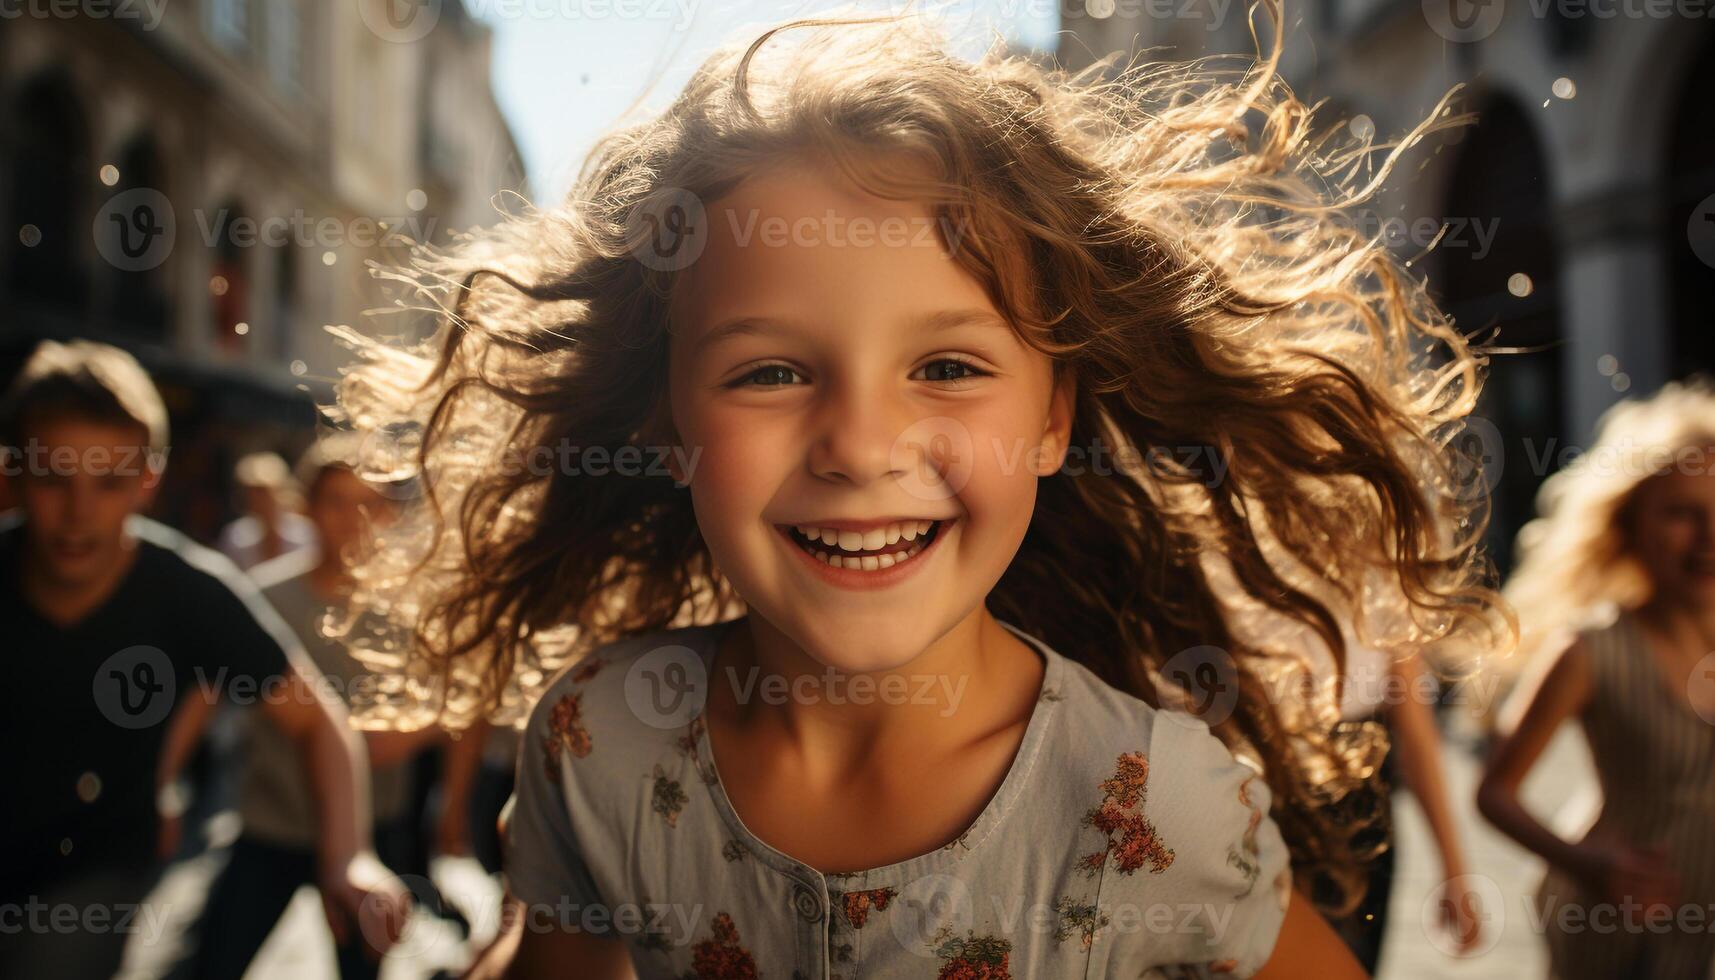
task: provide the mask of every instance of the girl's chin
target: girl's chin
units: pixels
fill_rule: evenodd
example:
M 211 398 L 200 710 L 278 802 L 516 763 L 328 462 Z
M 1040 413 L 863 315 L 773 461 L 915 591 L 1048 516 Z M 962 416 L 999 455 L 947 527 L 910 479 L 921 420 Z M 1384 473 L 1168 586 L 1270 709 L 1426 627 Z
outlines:
M 902 625 L 897 622 L 884 626 L 857 619 L 847 622 L 836 612 L 813 624 L 806 624 L 793 631 L 798 646 L 812 659 L 826 668 L 842 673 L 854 674 L 892 671 L 910 665 L 936 638 L 924 621 Z

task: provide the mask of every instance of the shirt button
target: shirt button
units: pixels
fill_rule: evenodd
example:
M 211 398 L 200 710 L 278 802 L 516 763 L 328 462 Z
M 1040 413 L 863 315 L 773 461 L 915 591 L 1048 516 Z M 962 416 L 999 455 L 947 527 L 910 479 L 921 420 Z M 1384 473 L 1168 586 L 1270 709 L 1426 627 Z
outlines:
M 802 882 L 797 882 L 794 888 L 792 902 L 799 915 L 808 923 L 817 923 L 822 920 L 824 913 L 821 900 L 817 894 Z

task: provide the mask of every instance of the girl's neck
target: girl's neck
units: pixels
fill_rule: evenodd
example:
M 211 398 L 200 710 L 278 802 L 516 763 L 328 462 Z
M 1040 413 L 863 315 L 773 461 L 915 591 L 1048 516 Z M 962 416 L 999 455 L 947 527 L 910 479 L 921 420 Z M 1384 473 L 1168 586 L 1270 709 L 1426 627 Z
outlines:
M 1692 642 L 1701 648 L 1701 653 L 1715 652 L 1715 606 L 1685 603 L 1659 594 L 1637 609 L 1639 617 L 1659 631 L 1679 642 Z
M 860 674 L 834 673 L 803 652 L 791 639 L 754 614 L 727 633 L 714 662 L 709 711 L 722 714 L 734 728 L 760 738 L 775 739 L 810 767 L 824 771 L 831 778 L 861 768 L 866 759 L 891 757 L 894 751 L 926 750 L 969 741 L 1028 719 L 1041 686 L 1044 667 L 1041 656 L 981 606 L 909 663 L 895 670 Z M 765 678 L 784 678 L 788 697 L 762 697 Z M 816 696 L 792 696 L 803 689 Z

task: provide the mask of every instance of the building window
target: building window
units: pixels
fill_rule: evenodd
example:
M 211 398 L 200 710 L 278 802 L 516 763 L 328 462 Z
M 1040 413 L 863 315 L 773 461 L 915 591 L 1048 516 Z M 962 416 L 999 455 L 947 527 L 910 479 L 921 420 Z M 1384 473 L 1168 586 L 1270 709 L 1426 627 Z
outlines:
M 205 0 L 205 29 L 209 37 L 219 45 L 231 51 L 246 51 L 250 43 L 249 0 Z
M 293 96 L 300 94 L 302 82 L 302 37 L 303 11 L 298 0 L 267 0 L 266 49 L 267 68 L 273 83 L 282 93 Z
M 0 120 L 11 139 L 0 141 L 0 188 L 4 188 L 5 244 L 0 247 L 1 267 L 16 295 L 73 319 L 85 314 L 89 283 L 79 247 L 90 235 L 89 189 L 94 186 L 94 168 L 90 161 L 87 118 L 68 78 L 58 71 L 41 75 L 21 87 L 10 108 L 9 118 Z
M 228 224 L 214 245 L 210 266 L 209 291 L 212 334 L 216 349 L 223 353 L 240 354 L 248 347 L 247 338 L 250 331 L 249 312 L 250 286 L 246 252 L 235 240 Z M 241 222 L 246 212 L 241 204 L 231 201 L 221 210 L 234 222 Z

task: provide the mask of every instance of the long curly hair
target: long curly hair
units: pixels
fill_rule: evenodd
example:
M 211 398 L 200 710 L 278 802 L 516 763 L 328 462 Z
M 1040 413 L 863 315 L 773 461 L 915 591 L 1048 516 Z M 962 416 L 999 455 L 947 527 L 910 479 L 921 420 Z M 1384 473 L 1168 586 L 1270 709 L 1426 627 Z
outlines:
M 1557 641 L 1611 619 L 1618 611 L 1635 609 L 1650 597 L 1652 582 L 1632 546 L 1629 533 L 1630 514 L 1643 484 L 1681 463 L 1683 452 L 1697 452 L 1696 466 L 1708 465 L 1704 457 L 1715 441 L 1715 383 L 1704 377 L 1688 381 L 1669 383 L 1649 398 L 1624 400 L 1609 408 L 1600 419 L 1595 444 L 1545 481 L 1537 496 L 1538 517 L 1523 526 L 1516 537 L 1520 560 L 1504 591 L 1519 621 L 1518 669 L 1558 646 Z
M 971 62 L 907 18 L 838 16 L 792 21 L 713 54 L 661 116 L 604 136 L 561 206 L 519 214 L 393 270 L 434 324 L 419 344 L 338 331 L 359 355 L 338 386 L 338 423 L 364 433 L 361 472 L 423 488 L 359 574 L 346 641 L 386 679 L 356 715 L 374 728 L 517 722 L 556 670 L 618 637 L 740 616 L 745 604 L 711 561 L 687 497 L 662 470 L 578 474 L 524 463 L 565 446 L 642 455 L 671 436 L 666 422 L 668 314 L 676 273 L 639 257 L 648 220 L 685 194 L 711 202 L 758 168 L 793 156 L 825 162 L 874 195 L 929 203 L 940 227 L 966 229 L 954 251 L 1020 337 L 1076 379 L 1072 444 L 1152 463 L 1115 472 L 1066 468 L 1042 480 L 1026 540 L 986 601 L 993 611 L 1151 705 L 1197 706 L 1167 662 L 1190 647 L 1219 647 L 1239 701 L 1213 730 L 1264 769 L 1299 880 L 1330 913 L 1345 913 L 1361 898 L 1362 831 L 1375 819 L 1374 772 L 1387 741 L 1380 725 L 1338 723 L 1343 631 L 1397 655 L 1475 656 L 1510 641 L 1512 627 L 1478 546 L 1487 514 L 1482 484 L 1453 445 L 1478 394 L 1483 360 L 1409 273 L 1346 209 L 1370 197 L 1406 149 L 1431 131 L 1461 122 L 1447 99 L 1399 142 L 1380 146 L 1338 125 L 1321 130 L 1280 78 L 1281 16 L 1270 0 L 1272 39 L 1261 58 L 1214 57 L 1187 64 L 1115 66 L 1110 58 L 1074 74 L 994 48 Z M 1223 478 L 1182 463 L 1189 446 L 1219 455 Z M 920 160 L 928 179 L 881 159 Z

